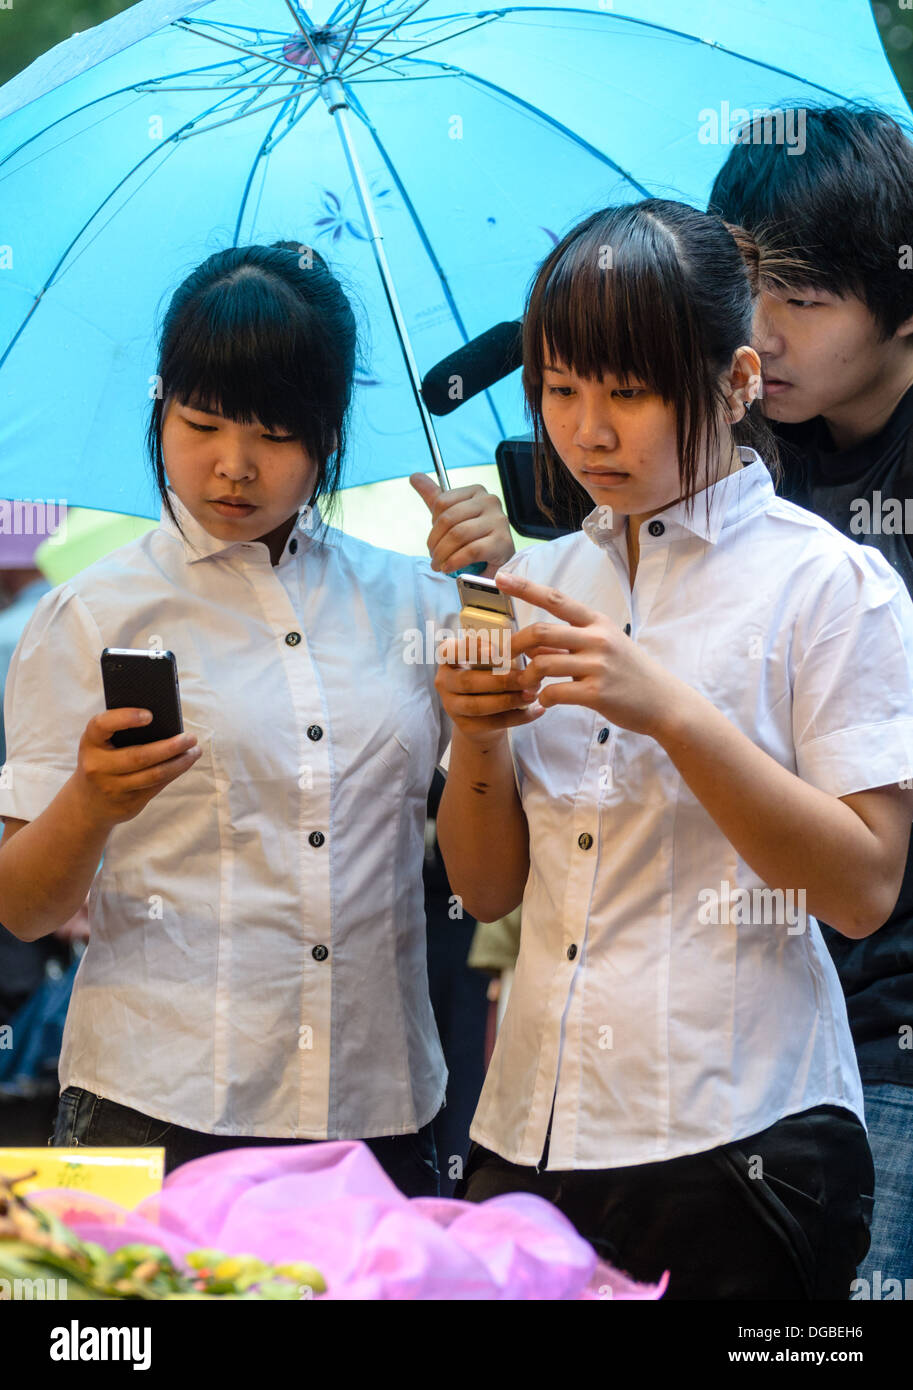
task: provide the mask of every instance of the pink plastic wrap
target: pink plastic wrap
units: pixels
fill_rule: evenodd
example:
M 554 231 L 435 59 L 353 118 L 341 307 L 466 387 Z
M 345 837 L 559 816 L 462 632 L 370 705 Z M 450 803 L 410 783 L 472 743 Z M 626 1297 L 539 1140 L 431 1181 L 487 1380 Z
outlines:
M 602 1261 L 558 1209 L 539 1197 L 519 1192 L 477 1204 L 447 1199 L 407 1198 L 400 1193 L 364 1143 L 345 1141 L 296 1146 L 230 1149 L 183 1165 L 166 1178 L 161 1193 L 147 1199 L 131 1212 L 98 1197 L 59 1188 L 30 1194 L 33 1201 L 57 1213 L 80 1236 L 111 1250 L 134 1240 L 162 1246 L 179 1265 L 190 1250 L 209 1247 L 231 1254 L 251 1254 L 271 1263 L 300 1259 L 316 1266 L 328 1286 L 323 1298 L 339 1300 L 498 1300 L 659 1299 L 667 1285 L 667 1275 L 656 1285 L 636 1284 Z

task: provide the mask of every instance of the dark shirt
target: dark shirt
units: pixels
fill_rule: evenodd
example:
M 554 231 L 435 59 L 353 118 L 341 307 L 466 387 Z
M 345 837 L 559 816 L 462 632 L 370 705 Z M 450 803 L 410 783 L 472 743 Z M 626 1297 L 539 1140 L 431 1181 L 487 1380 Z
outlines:
M 852 448 L 837 451 L 822 417 L 797 425 L 774 424 L 784 471 L 780 495 L 818 514 L 846 536 L 879 549 L 913 593 L 913 535 L 903 533 L 903 504 L 908 498 L 913 515 L 913 387 L 908 389 L 882 431 Z M 865 1084 L 892 1083 L 913 1087 L 913 1051 L 908 1042 L 913 1019 L 913 847 L 912 843 L 898 900 L 888 921 L 870 937 L 858 941 L 849 939 L 822 923 L 821 930 L 842 981 L 862 1079 Z M 892 498 L 900 507 L 887 506 Z

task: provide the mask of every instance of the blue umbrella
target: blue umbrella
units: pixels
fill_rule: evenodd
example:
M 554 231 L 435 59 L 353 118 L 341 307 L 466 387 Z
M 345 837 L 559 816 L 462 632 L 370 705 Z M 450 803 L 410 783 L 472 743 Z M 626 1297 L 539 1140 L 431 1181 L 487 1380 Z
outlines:
M 606 0 L 465 11 L 444 0 L 347 1 L 311 14 L 294 0 L 148 0 L 55 48 L 0 90 L 0 495 L 38 497 L 156 517 L 160 506 L 142 462 L 142 431 L 154 382 L 154 327 L 172 289 L 204 256 L 226 245 L 294 238 L 325 253 L 363 307 L 368 349 L 356 392 L 347 485 L 488 462 L 500 437 L 525 429 L 516 374 L 433 425 L 419 394 L 420 377 L 439 359 L 498 320 L 518 318 L 530 276 L 557 238 L 586 212 L 610 202 L 660 194 L 703 204 L 737 122 L 775 103 L 861 98 L 905 114 L 905 102 L 882 51 L 868 0 L 751 0 L 676 4 L 657 0 Z

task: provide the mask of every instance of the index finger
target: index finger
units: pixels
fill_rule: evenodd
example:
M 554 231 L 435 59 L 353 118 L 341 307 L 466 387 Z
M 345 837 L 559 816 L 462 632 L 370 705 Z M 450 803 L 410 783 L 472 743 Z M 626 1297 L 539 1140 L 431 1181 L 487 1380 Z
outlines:
M 503 593 L 520 598 L 531 606 L 540 608 L 574 627 L 585 627 L 596 621 L 599 615 L 593 610 L 555 588 L 545 586 L 507 570 L 499 570 L 494 577 L 495 583 Z

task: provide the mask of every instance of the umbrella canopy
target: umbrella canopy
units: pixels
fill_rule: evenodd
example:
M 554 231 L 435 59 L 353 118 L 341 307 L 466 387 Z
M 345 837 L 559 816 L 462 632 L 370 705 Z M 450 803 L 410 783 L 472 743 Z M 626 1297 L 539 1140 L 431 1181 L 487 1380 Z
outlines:
M 746 0 L 738 7 L 712 0 L 683 7 L 665 0 L 611 0 L 467 11 L 444 1 L 326 4 L 313 13 L 291 0 L 149 0 L 58 46 L 0 89 L 0 495 L 54 498 L 157 518 L 160 506 L 142 460 L 142 434 L 154 381 L 154 330 L 172 290 L 203 257 L 228 245 L 294 238 L 326 255 L 360 305 L 365 353 L 356 393 L 346 485 L 377 482 L 431 467 L 428 438 L 405 359 L 412 353 L 419 373 L 499 319 L 517 319 L 534 269 L 568 227 L 595 207 L 657 194 L 703 204 L 738 120 L 773 103 L 862 99 L 906 112 L 866 0 Z M 517 375 L 436 423 L 441 452 L 450 470 L 489 462 L 499 439 L 525 429 Z

